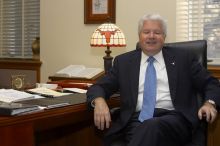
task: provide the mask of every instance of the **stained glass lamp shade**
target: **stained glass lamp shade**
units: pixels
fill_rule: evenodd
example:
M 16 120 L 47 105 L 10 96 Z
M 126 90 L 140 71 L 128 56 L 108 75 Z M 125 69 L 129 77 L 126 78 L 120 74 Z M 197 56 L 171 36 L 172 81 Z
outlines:
M 110 47 L 125 47 L 126 45 L 125 37 L 122 31 L 119 27 L 114 24 L 110 23 L 105 23 L 101 25 L 93 32 L 91 39 L 90 45 L 93 47 L 107 47 L 106 52 L 105 50 L 106 56 L 103 57 L 104 61 L 104 65 L 105 71 L 107 74 L 108 72 L 112 66 L 112 61 L 113 57 L 110 55 L 111 53 Z

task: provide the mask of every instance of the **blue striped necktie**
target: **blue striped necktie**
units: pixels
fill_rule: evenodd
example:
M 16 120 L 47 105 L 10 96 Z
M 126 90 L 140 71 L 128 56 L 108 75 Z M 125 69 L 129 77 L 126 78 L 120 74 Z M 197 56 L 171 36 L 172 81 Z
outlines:
M 143 99 L 143 103 L 141 111 L 138 119 L 139 119 L 140 122 L 144 122 L 142 121 L 149 119 L 153 117 L 154 111 L 156 100 L 156 80 L 157 82 L 156 76 L 156 72 L 153 63 L 155 59 L 155 58 L 151 56 L 146 60 L 148 61 L 148 65 L 146 71 L 144 86 Z

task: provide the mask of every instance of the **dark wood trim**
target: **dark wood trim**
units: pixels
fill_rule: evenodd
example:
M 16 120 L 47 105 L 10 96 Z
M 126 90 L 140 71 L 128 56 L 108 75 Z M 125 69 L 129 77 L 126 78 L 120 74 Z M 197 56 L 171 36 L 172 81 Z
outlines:
M 208 65 L 208 69 L 213 75 L 214 76 L 219 79 L 220 79 L 220 65 L 216 66 L 217 65 Z
M 208 125 L 208 135 L 207 139 L 208 138 L 207 142 L 207 146 L 219 146 L 220 144 L 219 133 L 220 135 L 220 114 L 218 114 L 218 116 L 214 123 Z

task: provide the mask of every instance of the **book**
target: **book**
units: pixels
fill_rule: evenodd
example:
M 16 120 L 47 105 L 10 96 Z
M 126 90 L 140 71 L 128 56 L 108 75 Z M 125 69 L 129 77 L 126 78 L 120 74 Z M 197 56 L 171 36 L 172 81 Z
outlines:
M 78 104 L 83 103 L 87 102 L 86 101 L 86 95 L 85 93 L 81 94 L 77 93 L 72 94 L 74 93 L 62 96 L 51 98 L 47 98 L 33 99 L 22 101 L 17 102 L 19 103 L 33 105 L 37 105 L 43 107 L 47 109 L 56 108 L 65 106 Z
M 21 91 L 16 90 L 12 89 L 0 89 L 0 101 L 5 102 L 9 102 L 7 103 L 19 101 L 23 100 L 32 99 L 34 98 L 34 95 Z
M 83 65 L 70 65 L 56 72 L 54 76 L 62 77 L 66 77 L 81 78 L 91 79 L 92 78 L 99 74 L 104 73 L 104 70 L 101 68 L 90 68 L 86 67 Z
M 28 113 L 40 110 L 39 106 L 35 105 L 24 104 L 20 103 L 14 103 L 0 102 L 0 115 L 16 115 L 21 114 Z

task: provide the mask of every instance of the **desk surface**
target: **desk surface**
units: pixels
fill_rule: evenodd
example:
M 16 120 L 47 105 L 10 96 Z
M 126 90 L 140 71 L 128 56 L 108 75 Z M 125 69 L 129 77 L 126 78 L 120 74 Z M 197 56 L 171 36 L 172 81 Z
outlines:
M 34 113 L 24 115 L 14 116 L 0 116 L 0 136 L 1 146 L 37 146 L 67 146 L 71 145 L 78 146 L 85 146 L 92 145 L 101 146 L 101 140 L 100 135 L 94 127 L 93 118 L 93 112 L 88 111 L 86 103 L 76 104 L 58 108 L 50 109 Z M 109 106 L 114 106 L 118 105 L 118 98 L 114 98 L 108 102 Z

